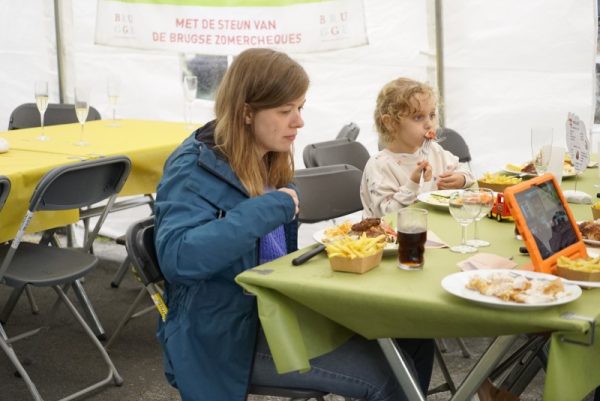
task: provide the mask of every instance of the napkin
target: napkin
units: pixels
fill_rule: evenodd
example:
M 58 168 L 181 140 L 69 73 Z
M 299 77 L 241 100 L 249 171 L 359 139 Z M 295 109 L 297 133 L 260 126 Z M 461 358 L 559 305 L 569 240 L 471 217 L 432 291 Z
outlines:
M 445 248 L 449 246 L 434 233 L 428 229 L 427 234 L 427 240 L 425 244 L 425 248 Z
M 510 259 L 494 254 L 480 252 L 462 261 L 457 263 L 458 266 L 462 271 L 492 269 L 514 269 L 519 264 Z
M 582 191 L 568 190 L 564 190 L 563 193 L 567 201 L 567 202 L 577 204 L 591 204 L 592 202 L 592 197 L 588 194 Z

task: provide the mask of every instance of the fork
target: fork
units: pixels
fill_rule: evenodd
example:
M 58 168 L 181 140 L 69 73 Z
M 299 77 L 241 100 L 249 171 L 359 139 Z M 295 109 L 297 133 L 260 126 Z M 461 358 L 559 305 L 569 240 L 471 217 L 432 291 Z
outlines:
M 421 151 L 424 157 L 427 158 L 428 156 L 431 145 L 431 143 L 433 139 L 427 138 L 426 138 L 424 143 L 421 149 Z M 420 181 L 423 181 L 424 170 L 421 171 L 421 176 Z

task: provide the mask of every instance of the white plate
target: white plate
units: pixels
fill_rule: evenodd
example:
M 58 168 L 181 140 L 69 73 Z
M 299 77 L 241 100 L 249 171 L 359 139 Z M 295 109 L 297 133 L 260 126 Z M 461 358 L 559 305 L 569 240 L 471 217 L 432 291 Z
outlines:
M 422 202 L 430 205 L 439 207 L 448 208 L 449 198 L 452 193 L 461 190 L 455 189 L 450 189 L 448 190 L 440 190 L 425 192 L 418 194 L 417 199 Z M 437 198 L 436 195 L 442 196 Z
M 527 304 L 508 301 L 504 301 L 496 297 L 483 295 L 476 291 L 467 289 L 466 285 L 474 274 L 483 277 L 496 273 L 513 273 L 521 275 L 528 278 L 533 278 L 553 280 L 558 277 L 549 274 L 534 272 L 517 270 L 495 269 L 489 270 L 475 270 L 456 273 L 446 276 L 441 283 L 442 287 L 448 292 L 458 297 L 478 303 L 487 306 L 505 309 L 518 309 L 527 310 L 543 308 L 565 304 L 573 301 L 580 297 L 582 292 L 580 287 L 576 285 L 568 283 L 563 278 L 567 295 L 559 299 L 549 302 L 543 303 Z
M 324 240 L 325 236 L 325 230 L 330 228 L 332 227 L 326 227 L 313 233 L 313 239 L 317 242 L 321 244 L 325 244 Z M 392 250 L 397 251 L 397 244 L 393 243 L 387 242 L 384 248 L 385 251 L 390 251 Z M 353 222 L 354 223 L 358 221 Z
M 507 167 L 502 168 L 502 172 L 503 171 L 511 174 L 518 175 L 522 177 L 535 177 L 536 175 L 537 174 L 528 173 L 517 170 L 511 169 Z M 568 178 L 573 177 L 576 175 L 574 168 L 567 170 L 563 169 L 563 173 L 562 177 L 564 178 Z
M 600 288 L 600 281 L 583 281 L 571 280 L 564 278 L 562 278 L 563 281 L 568 284 L 576 285 L 581 287 L 592 288 Z

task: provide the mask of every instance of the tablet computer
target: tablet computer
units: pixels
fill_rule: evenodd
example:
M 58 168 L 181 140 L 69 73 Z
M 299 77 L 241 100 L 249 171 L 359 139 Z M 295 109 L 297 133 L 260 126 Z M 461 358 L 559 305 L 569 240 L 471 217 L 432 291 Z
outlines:
M 556 262 L 559 256 L 566 256 L 570 258 L 583 258 L 587 256 L 586 248 L 579 229 L 569 206 L 554 176 L 550 172 L 507 188 L 504 193 L 507 202 L 516 225 L 522 236 L 536 271 L 555 274 Z

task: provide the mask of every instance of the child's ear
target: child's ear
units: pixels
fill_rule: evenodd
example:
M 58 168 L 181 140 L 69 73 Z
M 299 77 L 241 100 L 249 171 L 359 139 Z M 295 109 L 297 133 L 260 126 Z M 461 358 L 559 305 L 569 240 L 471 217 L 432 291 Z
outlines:
M 385 127 L 388 131 L 393 131 L 396 127 L 396 125 L 397 121 L 388 114 L 384 114 L 382 117 L 382 122 Z

